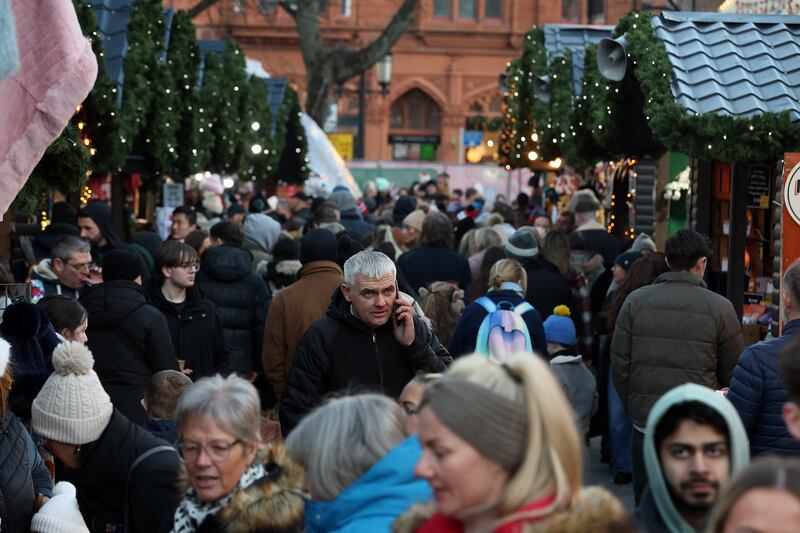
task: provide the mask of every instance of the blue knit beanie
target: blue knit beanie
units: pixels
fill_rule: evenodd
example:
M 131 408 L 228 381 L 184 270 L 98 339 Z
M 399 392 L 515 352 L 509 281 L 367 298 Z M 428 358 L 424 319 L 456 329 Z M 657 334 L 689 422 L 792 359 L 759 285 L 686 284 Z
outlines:
M 543 322 L 546 342 L 551 342 L 560 344 L 566 346 L 572 346 L 577 343 L 576 332 L 574 324 L 570 316 L 570 311 L 568 307 L 564 305 L 559 305 L 554 309 L 553 313 Z

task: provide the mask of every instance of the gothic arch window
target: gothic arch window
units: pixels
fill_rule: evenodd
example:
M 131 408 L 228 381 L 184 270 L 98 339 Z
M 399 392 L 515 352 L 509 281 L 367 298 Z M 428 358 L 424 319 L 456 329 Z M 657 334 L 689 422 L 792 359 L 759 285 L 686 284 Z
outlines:
M 397 99 L 391 106 L 389 125 L 390 126 L 389 141 L 392 146 L 392 159 L 397 160 L 436 160 L 438 147 L 440 141 L 441 119 L 442 112 L 440 106 L 427 94 L 419 89 L 415 88 L 409 90 Z
M 390 120 L 390 128 L 401 130 L 439 131 L 441 127 L 441 110 L 439 106 L 432 98 L 422 91 L 416 88 L 410 90 L 397 99 L 391 107 Z

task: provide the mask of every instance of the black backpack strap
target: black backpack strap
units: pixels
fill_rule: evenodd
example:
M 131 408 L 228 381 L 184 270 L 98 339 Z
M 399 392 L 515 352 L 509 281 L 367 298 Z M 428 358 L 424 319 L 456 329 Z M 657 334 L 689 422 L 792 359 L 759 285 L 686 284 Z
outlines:
M 134 470 L 149 457 L 159 452 L 170 451 L 177 453 L 176 449 L 172 446 L 166 445 L 160 445 L 145 451 L 134 460 L 129 469 L 125 486 L 125 493 L 123 513 L 123 533 L 130 533 L 129 514 L 129 486 Z

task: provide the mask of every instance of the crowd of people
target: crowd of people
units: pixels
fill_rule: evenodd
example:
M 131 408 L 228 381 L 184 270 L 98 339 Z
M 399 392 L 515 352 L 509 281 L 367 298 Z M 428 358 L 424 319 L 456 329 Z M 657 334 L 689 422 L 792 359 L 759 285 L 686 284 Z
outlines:
M 676 232 L 660 252 L 647 234 L 623 241 L 610 234 L 597 215 L 602 206 L 592 188 L 581 189 L 556 217 L 523 192 L 511 202 L 500 195 L 489 204 L 476 189 L 451 190 L 447 174 L 395 191 L 386 180 L 367 183 L 360 201 L 345 187 L 299 192 L 284 200 L 260 195 L 213 209 L 193 196 L 173 212 L 169 238 L 144 230 L 123 241 L 113 230 L 109 206 L 96 200 L 77 210 L 64 202 L 53 206 L 49 227 L 16 235 L 12 263 L 0 267 L 0 283 L 30 282 L 31 300 L 7 302 L 0 325 L 0 527 L 3 531 L 188 532 L 212 531 L 315 532 L 779 532 L 800 530 L 800 445 L 800 262 L 788 267 L 782 280 L 783 336 L 744 348 L 739 319 L 730 301 L 708 289 L 703 279 L 712 248 L 707 237 L 688 229 Z M 583 484 L 594 438 L 600 436 L 610 484 L 632 484 L 636 504 L 629 508 L 606 488 Z

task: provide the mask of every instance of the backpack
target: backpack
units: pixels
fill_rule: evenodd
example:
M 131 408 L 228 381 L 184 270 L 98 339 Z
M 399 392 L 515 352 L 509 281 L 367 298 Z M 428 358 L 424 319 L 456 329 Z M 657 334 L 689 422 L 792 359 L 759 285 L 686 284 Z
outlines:
M 476 343 L 475 352 L 483 355 L 493 362 L 504 364 L 513 354 L 523 352 L 532 353 L 532 345 L 529 330 L 523 318 L 524 314 L 535 309 L 529 302 L 523 302 L 515 306 L 509 301 L 494 302 L 484 295 L 476 300 L 488 313 L 479 327 Z

